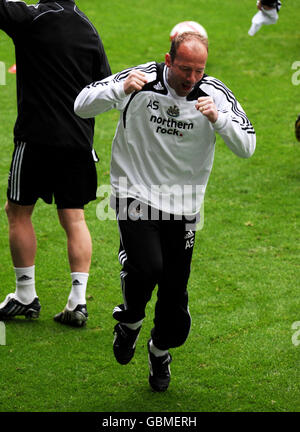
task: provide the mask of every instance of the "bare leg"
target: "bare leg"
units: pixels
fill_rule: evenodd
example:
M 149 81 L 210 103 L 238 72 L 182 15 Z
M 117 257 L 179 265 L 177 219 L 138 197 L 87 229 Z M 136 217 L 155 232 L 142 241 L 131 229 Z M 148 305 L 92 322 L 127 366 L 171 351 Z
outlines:
M 65 310 L 54 317 L 55 320 L 61 323 L 80 327 L 86 323 L 88 316 L 86 308 L 86 290 L 89 273 L 88 275 L 91 262 L 92 248 L 92 243 L 90 234 L 86 224 L 83 209 L 59 209 L 58 212 L 60 222 L 66 233 L 68 246 L 68 254 L 72 280 L 72 285 Z
M 58 212 L 60 222 L 66 233 L 68 245 L 68 255 L 71 272 L 79 272 L 88 273 L 90 268 L 92 251 L 92 240 L 87 226 L 85 220 L 83 209 L 60 209 Z
M 34 205 L 28 206 L 23 206 L 7 201 L 5 207 L 8 219 L 9 227 L 9 241 L 12 259 L 13 263 L 15 267 L 28 267 L 34 265 L 36 252 L 36 238 L 31 219 L 32 214 L 34 209 Z
M 34 265 L 36 252 L 36 239 L 34 230 L 31 219 L 32 214 L 34 209 L 34 205 L 26 206 L 22 206 L 7 200 L 5 207 L 8 219 L 9 227 L 9 241 L 11 253 L 16 279 L 16 289 L 14 295 L 16 299 L 24 305 L 30 305 L 36 296 L 35 283 L 35 269 Z

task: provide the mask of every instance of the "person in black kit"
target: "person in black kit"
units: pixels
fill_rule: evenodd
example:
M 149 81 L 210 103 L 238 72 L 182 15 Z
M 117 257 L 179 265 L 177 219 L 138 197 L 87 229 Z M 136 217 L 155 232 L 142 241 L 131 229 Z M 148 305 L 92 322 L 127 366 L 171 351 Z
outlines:
M 261 29 L 262 25 L 266 25 L 275 24 L 278 20 L 278 13 L 281 7 L 281 0 L 257 0 L 257 8 L 259 10 L 252 19 L 251 26 L 248 32 L 249 36 L 253 36 Z
M 12 258 L 16 276 L 16 288 L 14 293 L 8 294 L 0 306 L 0 320 L 5 320 L 17 315 L 23 315 L 28 318 L 38 318 L 41 306 L 35 288 L 35 268 L 36 238 L 31 219 L 36 201 L 41 198 L 50 205 L 54 197 L 60 223 L 66 232 L 72 287 L 66 306 L 54 319 L 60 323 L 78 326 L 84 325 L 88 317 L 85 297 L 91 259 L 92 247 L 91 237 L 84 216 L 84 205 L 96 198 L 97 176 L 95 165 L 97 157 L 93 149 L 94 119 L 82 119 L 75 114 L 73 107 L 75 98 L 82 88 L 92 81 L 103 79 L 112 74 L 102 42 L 95 28 L 83 12 L 79 10 L 73 0 L 40 0 L 36 5 L 28 5 L 22 1 L 0 0 L 0 28 L 13 39 L 16 54 L 18 114 L 14 130 L 14 149 L 8 182 L 6 209 L 9 225 L 9 239 Z

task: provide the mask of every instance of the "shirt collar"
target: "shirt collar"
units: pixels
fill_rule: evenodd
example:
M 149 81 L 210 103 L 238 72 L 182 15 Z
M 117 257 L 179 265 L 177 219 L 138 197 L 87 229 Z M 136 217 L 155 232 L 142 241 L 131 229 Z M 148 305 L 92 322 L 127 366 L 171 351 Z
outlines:
M 44 3 L 59 2 L 64 1 L 68 1 L 72 3 L 76 3 L 75 2 L 74 0 L 39 0 L 38 4 Z

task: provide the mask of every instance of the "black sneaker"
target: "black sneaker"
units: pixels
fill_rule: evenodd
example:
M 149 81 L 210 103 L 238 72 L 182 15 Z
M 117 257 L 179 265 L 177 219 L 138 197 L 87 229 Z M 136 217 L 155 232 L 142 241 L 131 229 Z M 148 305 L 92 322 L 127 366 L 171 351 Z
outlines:
M 114 334 L 113 349 L 115 357 L 118 362 L 123 365 L 128 364 L 134 355 L 136 344 L 141 328 L 141 326 L 136 330 L 132 330 L 125 326 L 124 327 L 121 323 L 117 323 L 114 328 Z
M 33 301 L 30 304 L 26 305 L 15 299 L 15 295 L 13 293 L 7 295 L 5 299 L 1 304 L 0 313 L 0 320 L 7 320 L 15 316 L 24 316 L 29 319 L 32 318 L 38 318 L 40 313 L 41 306 L 38 297 L 35 297 Z
M 79 304 L 74 310 L 70 310 L 65 307 L 65 309 L 61 312 L 54 316 L 54 320 L 61 323 L 62 324 L 64 324 L 76 327 L 81 327 L 85 325 L 88 319 L 88 315 L 87 311 L 86 304 Z
M 166 355 L 158 357 L 154 356 L 150 351 L 150 344 L 151 338 L 148 342 L 148 355 L 150 372 L 149 377 L 149 384 L 153 390 L 159 392 L 163 392 L 167 390 L 170 382 L 171 376 L 170 368 L 169 366 L 172 360 L 171 354 L 167 353 Z

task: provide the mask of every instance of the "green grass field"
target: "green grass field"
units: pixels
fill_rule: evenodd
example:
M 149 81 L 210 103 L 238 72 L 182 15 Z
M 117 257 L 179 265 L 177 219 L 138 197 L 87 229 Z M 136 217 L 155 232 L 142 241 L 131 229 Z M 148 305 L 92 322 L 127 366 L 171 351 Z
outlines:
M 65 236 L 57 220 L 55 207 L 38 202 L 34 216 L 38 245 L 36 264 L 36 284 L 42 307 L 40 319 L 32 322 L 19 317 L 6 324 L 6 346 L 0 346 L 0 412 L 133 412 L 298 412 L 300 407 L 299 373 L 300 345 L 291 342 L 298 340 L 291 325 L 300 320 L 299 282 L 300 278 L 299 218 L 300 214 L 300 145 L 294 136 L 294 122 L 300 110 L 300 86 L 292 85 L 292 64 L 300 59 L 299 0 L 284 0 L 277 25 L 263 27 L 252 39 L 247 33 L 255 11 L 255 0 L 194 0 L 138 1 L 78 0 L 77 4 L 93 21 L 103 40 L 113 72 L 151 60 L 163 61 L 169 46 L 169 32 L 176 23 L 185 20 L 194 20 L 203 24 L 209 34 L 210 48 L 207 72 L 223 81 L 236 95 L 254 125 L 257 135 L 257 150 L 250 160 L 239 159 L 229 151 L 221 139 L 217 139 L 215 163 L 206 194 L 204 227 L 197 235 L 189 286 L 192 326 L 189 338 L 184 346 L 173 351 L 172 378 L 169 390 L 163 394 L 152 393 L 148 385 L 147 342 L 152 323 L 155 294 L 148 306 L 147 315 L 134 358 L 128 366 L 121 366 L 115 361 L 112 350 L 113 307 L 121 301 L 119 274 L 120 267 L 117 258 L 119 239 L 116 221 L 99 221 L 96 216 L 98 201 L 89 204 L 86 209 L 86 216 L 93 240 L 93 257 L 87 294 L 90 319 L 86 328 L 78 329 L 61 326 L 53 321 L 53 316 L 64 307 L 70 290 L 70 282 Z M 8 228 L 4 209 L 7 179 L 13 145 L 12 132 L 16 115 L 15 75 L 6 74 L 6 86 L 0 86 L 0 135 L 1 139 L 0 178 L 0 301 L 16 288 L 7 239 Z M 99 185 L 109 184 L 109 167 L 111 144 L 118 116 L 115 110 L 96 118 L 95 148 L 101 159 L 98 165 Z M 14 62 L 13 43 L 0 31 L 0 61 L 4 62 L 7 70 Z

